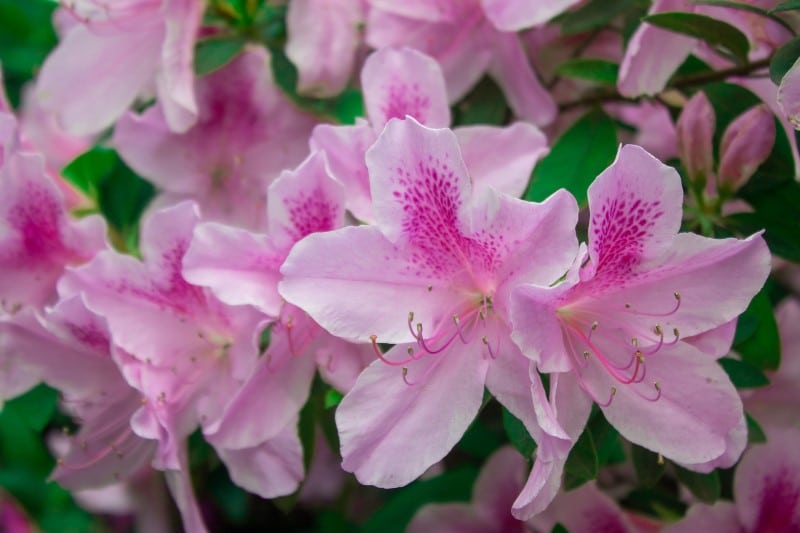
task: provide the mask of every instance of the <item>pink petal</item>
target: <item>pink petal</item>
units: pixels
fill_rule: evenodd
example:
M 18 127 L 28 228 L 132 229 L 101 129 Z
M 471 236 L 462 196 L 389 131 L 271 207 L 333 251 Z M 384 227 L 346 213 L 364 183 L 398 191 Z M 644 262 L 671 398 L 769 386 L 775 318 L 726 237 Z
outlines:
M 285 328 L 276 325 L 273 329 L 269 346 L 251 375 L 226 406 L 225 412 L 219 422 L 205 429 L 206 439 L 218 448 L 234 449 L 253 448 L 265 441 L 272 439 L 297 416 L 307 399 L 316 367 L 314 359 L 303 353 L 292 353 Z M 299 327 L 312 327 L 310 323 Z
M 535 462 L 525 485 L 512 506 L 512 515 L 519 520 L 527 520 L 546 509 L 551 503 L 560 489 L 564 466 L 566 462 L 567 454 L 563 454 L 547 461 L 537 458 Z
M 735 190 L 746 183 L 764 161 L 770 156 L 775 140 L 775 119 L 770 110 L 764 105 L 759 105 L 736 118 L 724 132 L 720 147 L 720 163 L 718 171 L 718 187 L 725 187 L 729 190 Z
M 439 22 L 452 21 L 459 12 L 460 8 L 459 3 L 452 0 L 407 0 L 403 2 L 395 2 L 392 0 L 369 0 L 369 3 L 373 10 L 380 11 L 385 11 L 396 15 L 429 22 Z
M 323 152 L 314 152 L 294 170 L 285 170 L 269 188 L 268 207 L 269 234 L 275 245 L 287 252 L 293 245 L 304 237 L 313 233 L 329 231 L 344 226 L 344 188 L 327 172 L 325 156 Z
M 492 395 L 498 401 L 526 426 L 529 432 L 534 433 L 539 427 L 531 398 L 531 381 L 528 374 L 531 364 L 530 359 L 522 355 L 514 345 L 509 343 L 503 346 L 497 358 L 491 361 L 486 378 L 486 387 Z M 508 333 L 504 332 L 507 339 Z
M 452 307 L 464 297 L 441 283 L 441 279 L 420 271 L 398 247 L 391 244 L 375 226 L 359 226 L 344 228 L 322 234 L 312 234 L 295 245 L 281 269 L 284 278 L 279 285 L 279 292 L 287 301 L 301 308 L 323 327 L 335 335 L 355 341 L 370 342 L 370 335 L 377 335 L 380 342 L 395 343 L 412 341 L 412 336 L 407 324 L 409 311 L 415 312 L 415 320 L 428 324 L 437 324 L 443 320 L 452 321 Z M 376 303 L 391 301 L 392 306 L 384 306 L 377 312 Z M 347 261 L 341 259 L 343 250 L 347 250 Z M 431 291 L 427 287 L 436 285 Z
M 703 356 L 688 345 L 681 343 L 671 347 L 664 347 L 657 353 L 646 358 L 646 380 L 639 384 L 624 385 L 616 381 L 591 356 L 584 372 L 584 380 L 595 398 L 605 399 L 613 386 L 616 392 L 608 406 L 602 408 L 608 421 L 628 440 L 683 464 L 695 464 L 710 461 L 719 457 L 726 451 L 729 434 L 739 426 L 742 416 L 741 400 L 726 374 L 714 360 Z
M 503 90 L 509 105 L 518 118 L 540 125 L 547 125 L 555 119 L 557 111 L 557 107 L 552 97 L 542 85 L 532 68 L 524 49 L 517 35 L 498 34 L 493 37 L 494 55 L 489 71 Z
M 180 513 L 184 530 L 188 533 L 206 533 L 207 531 L 198 503 L 195 496 L 188 470 L 188 461 L 185 457 L 186 453 L 185 450 L 181 453 L 184 457 L 182 462 L 183 468 L 179 470 L 169 470 L 165 471 L 165 478 L 172 497 L 176 504 Z
M 366 155 L 366 160 L 369 171 L 374 210 L 378 227 L 389 240 L 395 243 L 408 242 L 425 250 L 442 249 L 442 255 L 458 254 L 458 239 L 452 237 L 466 231 L 467 209 L 471 188 L 468 170 L 464 164 L 458 142 L 452 131 L 445 129 L 430 129 L 411 118 L 406 120 L 392 120 Z M 427 231 L 433 223 L 442 225 L 437 234 L 431 234 Z
M 784 76 L 778 88 L 778 94 L 777 101 L 784 115 L 788 117 L 789 121 L 795 129 L 800 129 L 800 59 L 794 63 L 794 64 Z
M 355 126 L 338 126 L 322 124 L 315 127 L 309 142 L 312 151 L 324 151 L 327 159 L 330 173 L 344 186 L 347 209 L 358 219 L 367 223 L 373 223 L 374 219 L 368 172 L 365 160 L 365 153 L 378 137 L 371 125 L 359 118 Z
M 485 533 L 500 532 L 492 522 L 488 522 L 479 517 L 471 505 L 463 503 L 445 503 L 443 504 L 427 504 L 418 511 L 406 529 L 406 533 L 427 533 L 431 532 L 444 533 Z
M 800 529 L 800 456 L 796 453 L 800 442 L 800 432 L 794 428 L 769 431 L 767 444 L 753 447 L 743 458 L 736 472 L 734 483 L 734 494 L 742 524 L 747 531 L 794 531 Z
M 620 148 L 616 160 L 594 180 L 588 191 L 591 218 L 589 230 L 589 248 L 591 264 L 596 276 L 603 279 L 603 283 L 611 283 L 624 276 L 640 262 L 660 256 L 670 245 L 679 228 L 682 215 L 683 192 L 679 175 L 674 168 L 665 165 L 636 145 L 625 145 Z
M 458 128 L 454 130 L 462 151 L 465 163 L 473 181 L 474 194 L 479 195 L 487 186 L 515 197 L 520 197 L 526 189 L 535 164 L 549 151 L 545 135 L 530 123 L 518 122 L 506 127 L 482 126 L 470 126 Z
M 318 346 L 315 350 L 315 355 L 321 376 L 328 383 L 341 392 L 346 393 L 352 389 L 359 375 L 375 359 L 375 354 L 371 345 L 351 343 L 324 333 L 320 329 Z
M 552 524 L 548 523 L 547 530 L 552 529 L 555 523 L 559 523 L 570 531 L 578 532 L 583 531 L 633 532 L 637 531 L 628 520 L 619 505 L 611 498 L 599 489 L 594 482 L 590 482 L 578 488 L 562 493 L 556 498 L 546 514 L 552 515 Z
M 194 49 L 196 37 L 201 25 L 205 4 L 203 0 L 165 0 L 164 5 L 165 34 L 158 74 L 156 78 L 159 100 L 163 107 L 166 120 L 171 130 L 180 133 L 187 131 L 196 122 L 198 112 L 194 89 Z
M 748 434 L 747 421 L 743 412 L 738 423 L 726 436 L 725 446 L 725 450 L 721 455 L 714 459 L 703 463 L 691 464 L 683 464 L 684 467 L 695 472 L 708 473 L 717 468 L 730 468 L 738 462 L 748 443 Z
M 462 436 L 480 408 L 488 363 L 483 357 L 482 344 L 477 342 L 464 346 L 456 345 L 435 356 L 424 356 L 419 360 L 409 363 L 407 372 L 377 360 L 361 374 L 355 386 L 345 397 L 337 410 L 336 420 L 339 430 L 344 469 L 355 474 L 361 483 L 386 488 L 403 486 L 418 477 L 430 466 L 443 458 Z M 406 346 L 399 345 L 386 354 L 386 358 L 407 357 Z M 412 385 L 407 384 L 404 375 Z
M 728 322 L 714 329 L 708 331 L 704 333 L 683 339 L 684 341 L 712 357 L 717 358 L 726 356 L 730 351 L 734 339 L 737 323 L 737 319 L 733 319 Z
M 704 92 L 698 91 L 684 107 L 678 120 L 677 125 L 678 152 L 690 178 L 694 180 L 711 180 L 713 176 L 714 163 L 713 138 L 715 127 L 715 113 Z
M 164 34 L 162 26 L 145 27 L 135 31 L 121 31 L 113 33 L 94 32 L 90 27 L 79 25 L 70 30 L 56 49 L 50 54 L 42 67 L 37 84 L 37 93 L 44 107 L 57 113 L 62 125 L 68 132 L 78 135 L 97 133 L 111 125 L 134 101 L 137 96 L 151 81 L 155 75 Z
M 476 511 L 487 523 L 497 525 L 497 531 L 502 531 L 502 524 L 511 525 L 516 521 L 511 514 L 511 506 L 525 483 L 526 460 L 512 446 L 505 446 L 492 454 L 483 467 L 473 489 L 473 503 Z
M 210 288 L 220 300 L 230 305 L 253 305 L 269 316 L 276 317 L 280 314 L 283 301 L 277 291 L 277 286 L 280 279 L 279 269 L 284 257 L 283 251 L 274 249 L 268 237 L 241 229 L 214 223 L 203 223 L 196 227 L 189 247 L 183 259 L 183 267 L 182 272 L 185 279 L 192 284 Z
M 522 285 L 517 287 L 512 291 L 510 309 L 511 321 L 513 325 L 512 338 L 524 355 L 536 362 L 539 370 L 546 373 L 555 372 L 566 372 L 572 370 L 572 363 L 565 347 L 563 333 L 557 318 L 557 308 L 560 296 L 570 287 L 565 284 L 551 288 Z
M 533 2 L 529 0 L 481 0 L 481 4 L 487 17 L 497 29 L 506 32 L 514 32 L 542 24 L 568 9 L 579 2 L 579 0 L 551 0 L 544 2 Z
M 353 69 L 360 38 L 359 25 L 363 23 L 364 11 L 361 0 L 299 0 L 289 4 L 286 21 L 288 38 L 285 51 L 289 58 L 298 70 L 298 92 L 305 95 L 321 98 L 335 96 L 345 88 Z
M 663 90 L 668 80 L 696 46 L 697 40 L 686 36 L 665 30 L 643 22 L 629 40 L 619 73 L 618 89 L 623 96 L 634 97 L 641 95 L 653 95 Z M 686 0 L 656 0 L 647 14 L 671 11 L 692 11 Z
M 290 494 L 297 489 L 304 476 L 303 455 L 302 445 L 297 435 L 297 424 L 296 419 L 287 424 L 286 428 L 274 437 L 256 446 L 242 449 L 230 449 L 216 446 L 217 453 L 227 468 L 233 482 L 237 485 L 263 498 L 274 498 Z
M 443 74 L 437 62 L 430 57 L 410 48 L 385 48 L 375 52 L 368 57 L 362 70 L 361 77 L 367 115 L 373 127 L 379 130 L 392 118 L 404 118 L 408 114 L 421 123 L 434 128 L 448 127 L 450 123 L 450 113 Z

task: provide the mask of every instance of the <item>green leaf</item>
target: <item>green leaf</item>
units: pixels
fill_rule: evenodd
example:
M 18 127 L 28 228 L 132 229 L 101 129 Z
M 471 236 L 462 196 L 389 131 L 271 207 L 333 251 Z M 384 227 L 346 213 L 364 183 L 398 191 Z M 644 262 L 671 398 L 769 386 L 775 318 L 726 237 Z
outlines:
M 749 317 L 745 320 L 754 320 L 758 325 L 753 335 L 733 346 L 734 350 L 741 356 L 743 361 L 749 363 L 759 369 L 764 370 L 776 370 L 780 363 L 780 338 L 772 306 L 766 291 L 762 289 L 753 299 L 743 315 Z
M 56 410 L 58 395 L 57 391 L 44 384 L 40 384 L 24 394 L 10 401 L 6 404 L 6 408 L 15 411 L 25 422 L 31 429 L 38 432 L 43 430 L 54 414 Z
M 632 459 L 637 476 L 641 484 L 647 487 L 651 487 L 655 485 L 662 476 L 665 470 L 665 465 L 663 459 L 656 453 L 634 444 L 632 447 Z
M 537 445 L 522 422 L 509 411 L 503 407 L 502 411 L 503 425 L 510 442 L 526 459 L 531 459 L 536 449 Z
M 708 504 L 712 504 L 720 498 L 721 486 L 719 472 L 715 470 L 707 474 L 704 474 L 690 471 L 675 465 L 675 470 L 679 481 L 691 491 L 694 496 L 704 503 Z
M 598 410 L 597 414 L 592 416 L 588 427 L 592 434 L 597 451 L 599 465 L 602 466 L 612 464 L 617 464 L 625 461 L 626 456 L 620 436 L 617 430 L 606 420 L 601 411 Z
M 754 444 L 763 443 L 767 441 L 766 435 L 764 431 L 755 419 L 749 414 L 745 413 L 748 432 L 748 444 Z
M 575 10 L 568 12 L 558 18 L 554 21 L 561 24 L 561 33 L 564 35 L 569 35 L 586 32 L 607 26 L 612 20 L 625 13 L 635 6 L 637 0 L 592 0 Z
M 578 487 L 588 481 L 595 479 L 599 470 L 599 462 L 597 452 L 591 432 L 586 429 L 578 439 L 570 452 L 564 467 L 564 490 L 571 490 Z
M 795 38 L 782 46 L 775 52 L 770 63 L 769 71 L 771 80 L 778 86 L 785 75 L 796 62 L 800 56 L 800 38 Z
M 774 13 L 784 11 L 795 10 L 800 9 L 800 0 L 786 0 L 771 10 L 769 12 Z
M 340 392 L 335 389 L 331 388 L 325 393 L 324 400 L 324 405 L 325 409 L 329 409 L 337 406 L 343 400 L 343 396 Z
M 556 71 L 561 76 L 586 80 L 612 86 L 616 84 L 618 75 L 619 65 L 614 62 L 602 59 L 584 58 L 578 58 L 567 61 L 559 66 Z
M 453 107 L 453 124 L 458 126 L 478 124 L 501 125 L 505 123 L 508 111 L 504 95 L 495 82 L 488 77 L 484 77 L 469 94 Z
M 240 37 L 229 37 L 221 38 L 215 37 L 198 41 L 195 48 L 194 67 L 195 74 L 198 76 L 205 76 L 223 67 L 233 60 L 243 49 L 247 41 Z
M 556 523 L 553 528 L 552 527 L 551 533 L 569 533 L 569 530 L 564 526 L 560 523 Z
M 298 434 L 303 447 L 303 460 L 306 472 L 308 471 L 313 457 L 316 439 L 315 426 L 315 407 L 312 401 L 308 401 L 300 411 L 298 425 Z
M 364 533 L 402 533 L 419 508 L 426 504 L 438 502 L 462 502 L 469 501 L 473 485 L 478 473 L 476 469 L 463 467 L 442 474 L 431 479 L 416 481 L 409 485 L 396 491 L 370 518 L 363 526 L 360 531 Z
M 724 49 L 742 63 L 746 63 L 749 50 L 749 43 L 747 37 L 737 28 L 725 22 L 700 14 L 681 12 L 665 12 L 646 16 L 642 20 L 657 27 L 703 40 L 709 44 Z
M 738 389 L 760 388 L 769 384 L 769 380 L 765 374 L 758 368 L 746 361 L 742 361 L 732 358 L 724 357 L 719 360 L 720 364 L 726 372 L 734 386 Z
M 94 201 L 98 201 L 98 188 L 102 180 L 111 173 L 118 161 L 116 154 L 113 150 L 101 147 L 96 147 L 80 155 L 62 169 L 62 175 L 70 182 Z
M 778 16 L 773 15 L 770 11 L 766 10 L 755 5 L 739 2 L 727 0 L 695 0 L 692 4 L 699 5 L 705 5 L 725 7 L 753 13 L 769 19 L 782 26 L 787 29 L 790 33 L 795 34 L 794 28 L 784 20 Z
M 596 177 L 601 172 L 613 161 L 617 151 L 617 138 L 615 125 L 612 119 L 601 110 L 594 110 L 585 115 L 556 140 L 547 156 L 538 163 L 533 173 L 533 178 L 524 198 L 530 201 L 542 201 L 560 188 L 565 188 L 575 196 L 581 206 L 586 204 L 588 187 Z

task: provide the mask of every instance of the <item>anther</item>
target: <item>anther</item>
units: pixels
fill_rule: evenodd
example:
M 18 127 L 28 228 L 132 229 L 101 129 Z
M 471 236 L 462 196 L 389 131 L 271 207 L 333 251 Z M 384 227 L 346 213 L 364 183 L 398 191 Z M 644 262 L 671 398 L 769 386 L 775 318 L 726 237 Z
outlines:
M 488 346 L 489 343 L 487 337 L 485 336 L 483 336 L 482 339 L 483 344 Z
M 585 351 L 584 350 L 583 355 L 585 359 L 589 359 L 590 355 L 590 353 L 589 351 Z
M 631 308 L 631 304 L 630 303 L 626 303 L 625 306 L 626 309 L 630 309 Z
M 680 335 L 677 327 L 676 327 L 674 328 L 673 329 L 673 333 L 676 339 L 678 339 Z
M 410 311 L 408 314 L 408 322 L 411 323 L 412 323 L 414 319 L 414 315 L 413 311 Z
M 632 337 L 631 340 L 631 342 L 632 346 L 637 347 L 638 347 L 638 340 L 636 337 Z
M 430 292 L 433 290 L 433 286 L 432 285 L 428 285 L 427 289 L 429 293 Z
M 674 292 L 674 298 L 678 301 L 682 300 L 681 299 L 681 296 L 679 292 Z
M 662 454 L 659 453 L 657 459 L 657 464 L 659 465 L 663 465 L 665 464 L 665 460 Z
M 639 350 L 638 349 L 635 353 L 635 355 L 639 363 L 644 363 L 644 358 L 643 353 Z
M 599 325 L 597 321 L 594 321 L 591 327 L 592 331 L 598 330 L 597 329 Z
M 662 329 L 660 325 L 656 325 L 654 329 L 654 330 L 657 335 L 661 335 L 663 334 Z
M 407 350 L 408 355 L 413 357 L 414 353 L 414 349 L 411 347 L 410 346 Z

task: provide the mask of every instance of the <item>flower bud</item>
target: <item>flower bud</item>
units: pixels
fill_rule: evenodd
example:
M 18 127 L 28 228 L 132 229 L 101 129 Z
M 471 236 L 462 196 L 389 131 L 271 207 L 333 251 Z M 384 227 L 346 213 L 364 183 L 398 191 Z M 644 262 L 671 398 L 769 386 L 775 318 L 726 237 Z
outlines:
M 738 117 L 731 123 L 725 131 L 721 142 L 720 153 L 720 163 L 718 171 L 718 188 L 732 192 L 739 188 L 752 176 L 755 171 L 768 157 L 775 141 L 775 122 L 772 112 L 764 105 L 759 105 L 749 110 Z
M 678 154 L 691 180 L 703 184 L 713 173 L 713 136 L 715 128 L 715 115 L 710 103 L 703 92 L 698 91 L 686 104 L 677 122 Z

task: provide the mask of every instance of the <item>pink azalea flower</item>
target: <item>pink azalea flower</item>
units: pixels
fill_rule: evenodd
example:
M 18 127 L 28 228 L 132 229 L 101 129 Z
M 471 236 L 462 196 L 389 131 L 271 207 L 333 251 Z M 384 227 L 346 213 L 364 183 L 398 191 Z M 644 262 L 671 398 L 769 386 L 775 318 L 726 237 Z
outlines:
M 550 284 L 563 274 L 575 253 L 576 242 L 573 230 L 577 215 L 575 200 L 563 190 L 541 204 L 528 203 L 490 190 L 475 195 L 455 136 L 451 131 L 426 128 L 411 118 L 391 120 L 366 157 L 377 225 L 352 227 L 310 235 L 295 245 L 281 270 L 284 278 L 279 287 L 281 294 L 333 334 L 356 341 L 372 341 L 378 359 L 363 372 L 336 411 L 345 470 L 354 472 L 362 483 L 394 488 L 412 481 L 447 453 L 461 437 L 481 405 L 484 385 L 517 416 L 530 422 L 526 360 L 509 340 L 508 294 L 516 282 Z M 380 353 L 377 342 L 398 344 L 385 354 Z
M 266 234 L 258 234 L 216 223 L 199 224 L 183 263 L 184 276 L 193 283 L 210 288 L 223 301 L 232 305 L 250 304 L 258 308 L 273 324 L 268 348 L 260 363 L 233 396 L 224 416 L 206 432 L 209 441 L 218 446 L 238 449 L 271 439 L 297 418 L 307 399 L 314 374 L 317 368 L 328 382 L 344 392 L 350 389 L 356 377 L 372 358 L 370 346 L 358 346 L 327 334 L 301 310 L 283 302 L 276 288 L 281 277 L 279 269 L 294 244 L 307 235 L 339 228 L 344 225 L 344 196 L 342 186 L 327 173 L 324 154 L 315 151 L 295 171 L 286 171 L 269 187 L 268 226 Z M 301 470 L 295 477 L 292 492 L 302 478 Z
M 574 3 L 570 1 L 548 2 L 499 2 L 491 0 L 475 0 L 463 1 L 445 0 L 434 2 L 417 1 L 400 3 L 383 0 L 371 0 L 371 9 L 368 15 L 366 40 L 369 45 L 377 49 L 393 46 L 411 46 L 433 57 L 441 66 L 446 80 L 449 100 L 454 102 L 460 99 L 487 73 L 495 79 L 501 87 L 511 108 L 518 118 L 542 125 L 552 122 L 556 114 L 556 106 L 532 69 L 519 38 L 513 33 L 519 24 L 537 24 Z
M 325 150 L 331 173 L 345 186 L 348 210 L 358 219 L 370 223 L 374 221 L 373 204 L 370 191 L 369 178 L 364 156 L 390 119 L 411 116 L 424 125 L 431 127 L 448 127 L 451 119 L 442 70 L 434 59 L 410 48 L 384 48 L 370 55 L 365 62 L 361 75 L 367 118 L 352 126 L 319 125 L 315 128 L 310 141 L 313 150 Z M 546 152 L 546 138 L 536 127 L 526 123 L 517 123 L 504 128 L 488 126 L 470 126 L 455 129 L 468 170 L 476 188 L 493 187 L 514 196 L 522 195 L 528 183 L 533 166 Z
M 666 528 L 664 533 L 692 533 L 698 531 L 738 531 L 746 533 L 800 530 L 800 456 L 796 453 L 800 442 L 800 431 L 795 428 L 772 431 L 766 444 L 756 445 L 744 455 L 735 473 L 733 490 L 735 503 L 720 501 L 713 505 L 699 504 L 690 508 L 686 517 L 679 522 Z
M 63 127 L 71 133 L 78 135 L 96 133 L 112 125 L 137 98 L 154 84 L 168 124 L 173 131 L 185 131 L 195 122 L 197 110 L 193 89 L 193 58 L 195 37 L 200 26 L 204 9 L 204 0 L 72 0 L 65 6 L 80 23 L 69 26 L 60 44 L 49 56 L 42 67 L 37 85 L 37 94 L 43 106 L 57 114 Z
M 204 288 L 188 284 L 181 274 L 182 261 L 199 218 L 196 208 L 189 202 L 155 213 L 144 222 L 141 241 L 142 261 L 110 251 L 101 252 L 90 263 L 66 273 L 58 285 L 61 295 L 83 294 L 89 308 L 107 320 L 113 343 L 119 348 L 116 360 L 126 380 L 144 399 L 131 420 L 133 431 L 141 437 L 159 441 L 154 467 L 167 470 L 171 489 L 179 507 L 195 514 L 191 489 L 186 470 L 184 443 L 186 437 L 199 426 L 205 430 L 218 421 L 230 399 L 258 363 L 257 339 L 264 323 L 262 315 L 249 306 L 227 307 Z M 217 448 L 235 480 L 244 463 L 253 462 L 246 470 L 250 475 L 258 475 L 257 463 L 272 453 L 269 442 L 251 448 L 231 450 Z M 184 520 L 194 522 L 185 512 Z
M 319 98 L 331 97 L 341 93 L 349 80 L 354 67 L 365 17 L 365 9 L 364 0 L 297 0 L 289 3 L 286 22 L 287 40 L 285 51 L 287 56 L 298 69 L 298 80 L 297 91 L 302 94 Z
M 598 404 L 607 418 L 625 438 L 697 471 L 733 464 L 745 446 L 746 434 L 741 402 L 730 380 L 714 359 L 722 355 L 717 338 L 697 346 L 681 340 L 716 330 L 729 341 L 730 324 L 746 307 L 769 273 L 769 254 L 762 237 L 716 240 L 679 232 L 683 197 L 679 175 L 637 146 L 623 145 L 615 162 L 595 180 L 588 192 L 591 217 L 588 248 L 584 248 L 563 283 L 548 287 L 527 285 L 514 290 L 511 307 L 515 341 L 541 372 L 551 373 L 549 402 L 536 371 L 532 369 L 534 409 L 542 431 L 533 434 L 540 446 L 530 479 L 515 505 L 516 516 L 528 517 L 544 509 L 560 483 L 561 470 L 572 443 L 582 431 L 593 402 Z M 700 350 L 706 343 L 713 354 Z
M 88 260 L 105 246 L 105 223 L 100 216 L 91 216 L 78 220 L 73 220 L 66 209 L 64 196 L 46 170 L 44 158 L 39 154 L 26 151 L 19 138 L 16 120 L 10 114 L 0 113 L 0 315 L 14 312 L 27 305 L 39 309 L 55 300 L 55 284 L 66 266 L 80 264 Z
M 132 168 L 164 190 L 165 194 L 156 204 L 163 205 L 190 198 L 199 202 L 204 218 L 250 228 L 260 227 L 265 212 L 267 187 L 280 171 L 298 164 L 308 152 L 307 141 L 315 121 L 311 116 L 295 108 L 275 84 L 271 74 L 269 53 L 263 48 L 253 46 L 223 68 L 195 82 L 198 104 L 198 122 L 182 135 L 170 130 L 164 105 L 159 103 L 139 115 L 130 112 L 121 118 L 115 130 L 114 141 L 122 157 Z

